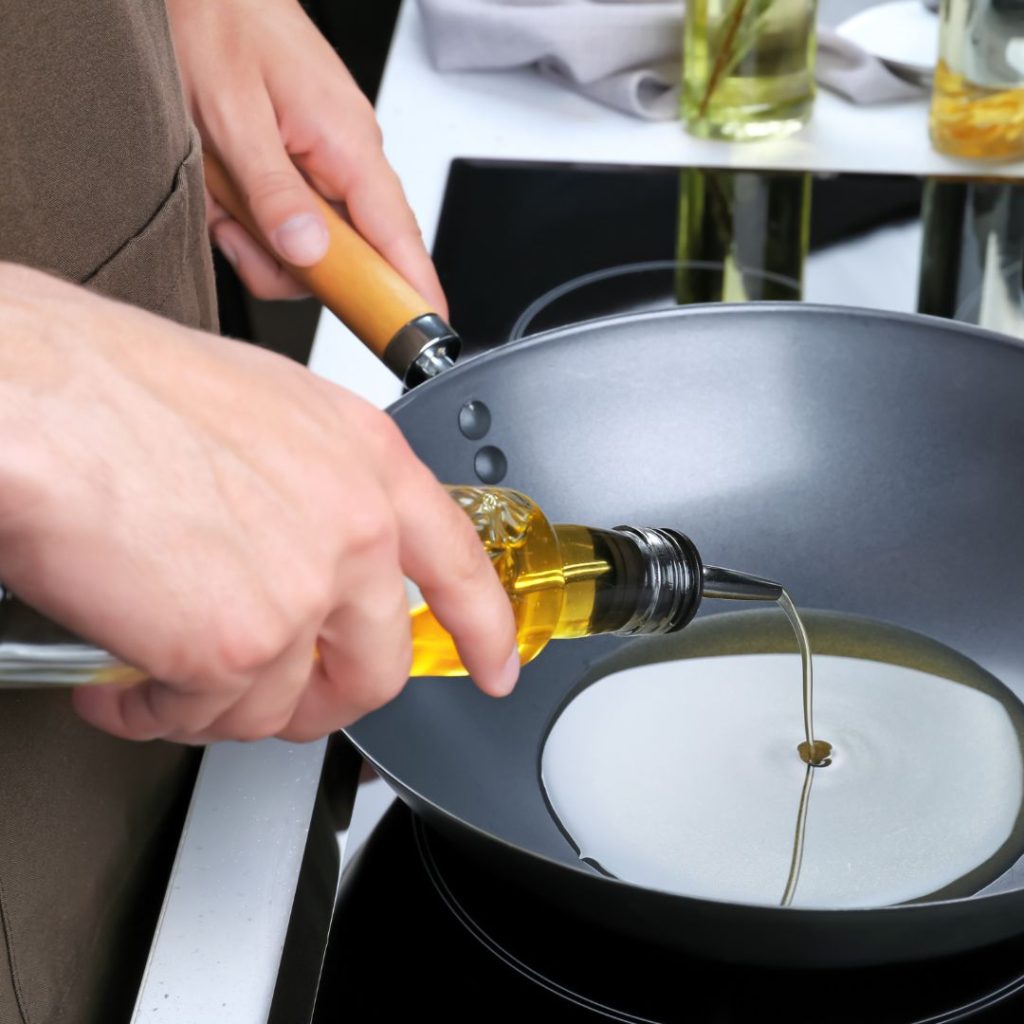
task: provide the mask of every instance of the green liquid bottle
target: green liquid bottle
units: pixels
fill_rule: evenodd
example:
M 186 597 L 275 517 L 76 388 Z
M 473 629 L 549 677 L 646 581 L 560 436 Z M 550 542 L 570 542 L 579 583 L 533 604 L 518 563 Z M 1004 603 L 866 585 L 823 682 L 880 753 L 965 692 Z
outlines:
M 799 129 L 809 118 L 815 94 L 814 70 L 816 44 L 814 0 L 687 0 L 684 24 L 682 98 L 682 117 L 687 130 L 700 137 L 738 141 L 785 136 Z

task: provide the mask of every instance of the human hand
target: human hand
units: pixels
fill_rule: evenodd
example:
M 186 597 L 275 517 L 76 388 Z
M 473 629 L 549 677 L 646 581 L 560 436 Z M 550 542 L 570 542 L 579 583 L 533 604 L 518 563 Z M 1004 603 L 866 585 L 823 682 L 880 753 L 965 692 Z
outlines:
M 261 232 L 281 259 L 303 267 L 320 261 L 327 248 L 326 226 L 311 200 L 303 174 L 317 191 L 347 214 L 355 227 L 444 318 L 447 308 L 441 286 L 399 182 L 383 154 L 381 134 L 372 108 L 333 50 L 294 0 L 167 0 L 175 46 L 189 105 L 206 147 L 217 155 L 246 198 Z M 209 196 L 212 238 L 255 296 L 266 298 L 295 296 L 303 291 L 282 266 Z
M 411 656 L 410 625 L 403 575 L 412 579 L 457 643 L 464 662 L 481 689 L 496 696 L 509 691 L 519 670 L 512 609 L 470 522 L 412 452 L 391 419 L 357 397 L 275 354 L 192 330 L 30 270 L 0 264 L 0 576 L 23 600 L 152 677 L 132 688 L 84 687 L 74 693 L 75 706 L 88 721 L 121 737 L 199 742 L 272 736 L 305 741 L 343 726 L 395 696 L 405 684 Z

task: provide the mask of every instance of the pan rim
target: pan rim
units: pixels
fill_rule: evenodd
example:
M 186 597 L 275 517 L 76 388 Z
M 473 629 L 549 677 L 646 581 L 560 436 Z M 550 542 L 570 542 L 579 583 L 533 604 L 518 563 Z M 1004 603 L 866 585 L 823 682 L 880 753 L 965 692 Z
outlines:
M 407 391 L 383 411 L 393 417 L 408 406 L 418 394 L 432 390 L 438 381 L 453 379 L 453 375 L 462 376 L 469 368 L 484 367 L 513 353 L 525 352 L 550 343 L 567 339 L 594 329 L 622 324 L 636 324 L 693 317 L 779 315 L 852 317 L 911 326 L 918 325 L 923 321 L 944 334 L 955 334 L 962 342 L 966 338 L 981 344 L 993 344 L 1024 354 L 1024 340 L 973 324 L 928 314 L 792 301 L 749 301 L 696 303 L 672 308 L 602 317 L 507 341 L 487 351 L 456 363 L 453 367 Z

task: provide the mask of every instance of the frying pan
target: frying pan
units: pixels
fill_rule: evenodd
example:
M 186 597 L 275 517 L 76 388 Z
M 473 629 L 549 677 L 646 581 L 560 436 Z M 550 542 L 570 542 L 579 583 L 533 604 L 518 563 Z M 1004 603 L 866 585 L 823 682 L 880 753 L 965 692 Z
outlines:
M 782 303 L 692 307 L 590 322 L 523 340 L 439 373 L 407 393 L 389 410 L 416 452 L 443 481 L 472 482 L 484 447 L 500 453 L 508 469 L 502 482 L 531 494 L 554 521 L 607 525 L 627 521 L 685 529 L 708 559 L 783 581 L 801 606 L 870 617 L 938 639 L 981 665 L 1018 696 L 1024 696 L 1024 531 L 1024 350 L 1009 338 L 957 323 L 925 317 Z M 676 638 L 627 641 L 605 638 L 555 643 L 524 670 L 514 695 L 495 702 L 461 679 L 415 681 L 393 702 L 346 730 L 353 743 L 422 819 L 493 869 L 496 884 L 521 889 L 528 914 L 553 905 L 649 942 L 735 961 L 784 966 L 849 966 L 941 956 L 980 947 L 1024 932 L 1024 861 L 1012 864 L 978 896 L 873 909 L 828 910 L 741 905 L 656 891 L 605 876 L 580 860 L 547 808 L 539 773 L 541 747 L 554 717 L 580 686 L 631 659 L 685 656 L 687 636 L 718 610 L 704 607 L 701 618 Z M 487 436 L 471 439 L 460 430 L 460 412 L 470 402 L 484 403 L 492 416 Z M 371 343 L 380 352 L 394 323 L 408 322 L 398 309 Z M 214 193 L 230 204 L 230 187 L 222 181 Z M 331 306 L 344 317 L 344 302 L 332 297 Z

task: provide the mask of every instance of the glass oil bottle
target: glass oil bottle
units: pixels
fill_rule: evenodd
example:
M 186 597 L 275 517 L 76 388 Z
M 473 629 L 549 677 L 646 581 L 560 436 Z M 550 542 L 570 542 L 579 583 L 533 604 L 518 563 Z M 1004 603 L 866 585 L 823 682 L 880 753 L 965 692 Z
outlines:
M 694 616 L 704 596 L 751 600 L 778 601 L 784 592 L 779 584 L 705 565 L 688 537 L 669 529 L 621 527 L 609 530 L 551 523 L 535 502 L 521 493 L 507 489 L 454 486 L 448 492 L 472 520 L 511 601 L 516 618 L 519 651 L 523 664 L 533 659 L 551 639 L 606 634 L 628 635 L 671 632 L 683 628 Z M 110 683 L 130 685 L 145 678 L 144 674 L 103 651 L 77 640 L 0 588 L 0 689 Z M 412 609 L 413 676 L 466 675 L 453 641 L 424 603 Z
M 510 489 L 449 486 L 449 492 L 471 518 L 514 607 L 521 662 L 531 661 L 552 639 L 568 639 L 600 634 L 629 635 L 667 633 L 683 628 L 694 616 L 704 596 L 778 601 L 782 588 L 770 582 L 703 565 L 697 549 L 687 537 L 673 530 L 626 527 L 603 529 L 550 522 L 533 499 Z M 425 604 L 412 610 L 413 676 L 466 674 L 452 640 Z

